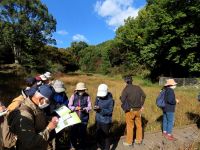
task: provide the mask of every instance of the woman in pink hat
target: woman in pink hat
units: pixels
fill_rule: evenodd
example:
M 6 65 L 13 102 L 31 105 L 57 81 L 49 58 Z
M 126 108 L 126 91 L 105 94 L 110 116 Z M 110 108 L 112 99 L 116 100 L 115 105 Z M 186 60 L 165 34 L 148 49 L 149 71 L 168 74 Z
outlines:
M 166 84 L 164 86 L 163 90 L 165 90 L 165 107 L 163 109 L 163 126 L 162 124 L 163 132 L 163 136 L 167 138 L 169 140 L 174 140 L 174 138 L 172 134 L 172 132 L 174 124 L 174 120 L 175 112 L 176 102 L 177 102 L 175 97 L 174 88 L 175 90 L 177 83 L 173 80 L 175 79 L 168 79 L 167 81 L 166 79 Z

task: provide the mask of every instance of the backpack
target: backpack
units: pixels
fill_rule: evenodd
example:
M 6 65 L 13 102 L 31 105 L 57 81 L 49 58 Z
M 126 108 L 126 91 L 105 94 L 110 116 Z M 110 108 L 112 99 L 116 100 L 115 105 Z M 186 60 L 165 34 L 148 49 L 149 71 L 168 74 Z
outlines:
M 2 147 L 7 148 L 11 148 L 15 146 L 16 145 L 17 137 L 15 134 L 15 132 L 13 128 L 13 124 L 16 122 L 13 121 L 17 114 L 18 113 L 20 113 L 20 110 L 25 110 L 32 114 L 34 117 L 34 113 L 33 110 L 29 107 L 25 105 L 24 105 L 19 108 L 17 108 L 9 113 L 8 115 L 3 116 L 3 119 L 1 123 L 0 124 L 0 130 L 2 141 Z
M 165 97 L 166 90 L 164 88 L 159 94 L 157 98 L 156 99 L 156 105 L 160 108 L 164 108 L 166 106 Z

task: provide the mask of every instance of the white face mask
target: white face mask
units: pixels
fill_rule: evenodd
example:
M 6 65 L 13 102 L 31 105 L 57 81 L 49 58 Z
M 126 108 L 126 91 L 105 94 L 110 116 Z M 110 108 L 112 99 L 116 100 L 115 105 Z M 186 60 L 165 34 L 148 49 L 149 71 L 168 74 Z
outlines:
M 78 92 L 78 93 L 81 97 L 84 93 L 85 92 Z
M 172 86 L 169 88 L 175 89 L 176 87 L 176 85 Z
M 42 109 L 43 109 L 49 106 L 48 102 L 47 104 L 46 101 L 42 104 L 39 103 L 39 108 Z

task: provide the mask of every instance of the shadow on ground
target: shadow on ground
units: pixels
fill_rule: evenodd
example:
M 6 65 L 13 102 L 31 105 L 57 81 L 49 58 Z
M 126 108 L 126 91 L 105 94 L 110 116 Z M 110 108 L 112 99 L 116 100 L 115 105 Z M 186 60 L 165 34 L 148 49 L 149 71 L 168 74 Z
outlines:
M 188 118 L 189 119 L 193 121 L 195 123 L 196 123 L 197 126 L 200 130 L 200 115 L 198 114 L 196 114 L 192 112 L 187 112 L 186 114 Z
M 117 121 L 114 121 L 112 124 L 110 136 L 111 144 L 112 145 L 111 150 L 115 150 L 117 147 L 120 140 L 122 136 L 126 135 L 126 125 L 127 124 L 123 123 Z M 99 147 L 97 147 L 96 130 L 96 126 L 95 124 L 91 126 L 88 129 L 88 135 L 87 139 L 88 143 L 87 144 L 87 148 L 85 149 L 90 150 L 95 150 Z M 144 131 L 147 125 L 148 121 L 146 118 L 142 117 L 143 136 L 144 139 Z M 134 130 L 136 129 L 135 127 Z M 135 140 L 135 135 L 134 138 Z

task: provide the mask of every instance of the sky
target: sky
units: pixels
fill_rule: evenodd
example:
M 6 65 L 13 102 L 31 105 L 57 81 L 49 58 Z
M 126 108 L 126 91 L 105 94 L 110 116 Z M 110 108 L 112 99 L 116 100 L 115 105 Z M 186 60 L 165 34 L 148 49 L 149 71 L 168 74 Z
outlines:
M 139 10 L 145 6 L 147 0 L 41 0 L 43 4 L 44 4 L 48 7 L 49 13 L 53 15 L 57 22 L 56 28 L 56 32 L 53 34 L 53 38 L 56 39 L 56 43 L 55 47 L 64 48 L 70 47 L 71 42 L 76 41 L 84 41 L 90 45 L 96 45 L 106 41 L 114 38 L 116 29 L 120 26 L 124 24 L 124 20 L 130 16 L 135 17 L 137 16 Z

